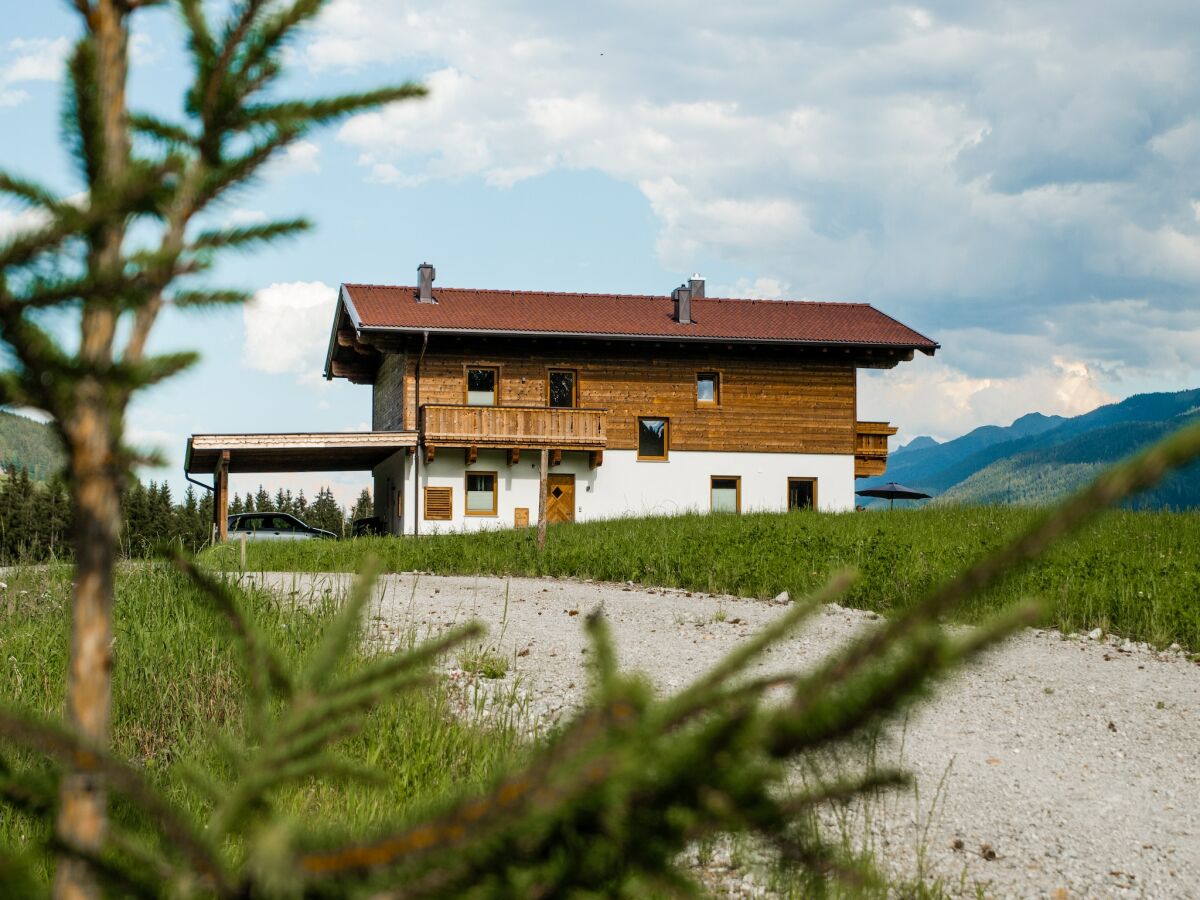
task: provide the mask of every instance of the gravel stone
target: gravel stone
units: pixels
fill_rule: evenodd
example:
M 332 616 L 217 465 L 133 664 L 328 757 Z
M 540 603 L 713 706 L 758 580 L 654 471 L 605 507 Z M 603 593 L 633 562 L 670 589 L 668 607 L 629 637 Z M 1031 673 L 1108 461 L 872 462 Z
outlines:
M 901 877 L 915 874 L 921 850 L 926 878 L 941 877 L 952 891 L 998 897 L 1196 897 L 1200 878 L 1200 667 L 1179 652 L 1159 652 L 1144 644 L 1068 642 L 1057 632 L 1026 630 L 983 656 L 936 689 L 878 748 L 879 764 L 901 764 L 917 778 L 918 792 L 891 794 L 871 810 L 869 827 L 878 860 Z M 601 607 L 612 627 L 620 664 L 644 672 L 660 690 L 678 690 L 783 611 L 775 603 L 698 593 L 564 580 L 399 574 L 383 577 L 370 609 L 367 639 L 398 643 L 414 631 L 429 636 L 468 619 L 481 619 L 512 662 L 508 676 L 493 684 L 497 696 L 520 692 L 543 723 L 568 714 L 582 702 L 587 681 L 583 618 Z M 880 626 L 865 613 L 832 605 L 807 628 L 766 656 L 754 675 L 809 668 L 863 629 Z M 347 589 L 345 575 L 268 573 L 248 577 L 300 602 Z M 732 871 L 712 886 L 736 895 L 746 872 Z

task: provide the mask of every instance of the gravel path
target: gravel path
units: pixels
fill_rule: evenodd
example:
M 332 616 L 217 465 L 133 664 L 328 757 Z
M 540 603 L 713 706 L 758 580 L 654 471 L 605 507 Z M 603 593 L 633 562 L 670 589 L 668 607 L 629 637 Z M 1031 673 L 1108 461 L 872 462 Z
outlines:
M 899 873 L 917 871 L 916 846 L 924 847 L 924 872 L 973 895 L 977 883 L 995 897 L 1200 897 L 1200 667 L 1177 653 L 1050 632 L 1025 631 L 944 684 L 880 750 L 881 762 L 899 761 L 918 777 L 918 793 L 898 795 L 871 813 L 876 853 Z M 477 617 L 491 628 L 489 637 L 514 663 L 503 682 L 520 686 L 538 717 L 554 718 L 581 702 L 586 681 L 582 615 L 601 605 L 611 623 L 622 666 L 642 670 L 663 690 L 680 687 L 782 611 L 777 603 L 636 587 L 550 579 L 415 576 L 406 574 L 383 578 L 371 612 L 373 628 L 384 636 L 436 630 Z M 760 671 L 803 669 L 879 617 L 831 605 L 805 631 L 770 654 Z M 344 590 L 347 576 L 270 573 L 257 576 L 273 589 L 302 598 Z

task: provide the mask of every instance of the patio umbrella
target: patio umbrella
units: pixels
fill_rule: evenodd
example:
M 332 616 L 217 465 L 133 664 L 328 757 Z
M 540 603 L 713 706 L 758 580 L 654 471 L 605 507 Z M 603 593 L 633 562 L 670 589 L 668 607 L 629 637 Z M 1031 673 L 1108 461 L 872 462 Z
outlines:
M 903 486 L 895 482 L 890 482 L 880 487 L 856 491 L 856 495 L 860 496 L 889 499 L 889 509 L 893 505 L 895 499 L 929 499 L 932 495 Z

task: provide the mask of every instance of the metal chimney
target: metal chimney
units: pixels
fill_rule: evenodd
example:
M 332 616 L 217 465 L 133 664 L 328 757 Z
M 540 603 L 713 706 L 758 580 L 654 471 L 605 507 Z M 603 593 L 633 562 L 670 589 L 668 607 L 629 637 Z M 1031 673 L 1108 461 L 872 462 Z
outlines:
M 689 285 L 692 299 L 705 298 L 705 279 L 698 274 L 693 274 L 689 281 Z
M 673 291 L 672 296 L 674 303 L 675 312 L 674 317 L 677 322 L 685 325 L 692 324 L 691 311 L 691 288 L 687 285 L 682 285 Z
M 418 279 L 418 293 L 417 302 L 424 303 L 437 303 L 432 294 L 432 287 L 436 274 L 436 269 L 430 264 L 425 262 L 417 267 Z

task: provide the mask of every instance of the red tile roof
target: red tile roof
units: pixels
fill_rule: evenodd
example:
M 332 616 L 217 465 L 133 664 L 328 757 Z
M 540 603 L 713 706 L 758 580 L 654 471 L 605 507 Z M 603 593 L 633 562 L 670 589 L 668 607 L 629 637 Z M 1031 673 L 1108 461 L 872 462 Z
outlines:
M 444 331 L 470 333 L 552 334 L 624 338 L 662 338 L 674 340 L 739 341 L 881 346 L 915 349 L 931 354 L 940 345 L 867 304 L 708 298 L 692 299 L 692 324 L 682 325 L 673 320 L 674 303 L 670 296 L 591 294 L 445 288 L 433 287 L 434 304 L 416 302 L 416 287 L 344 284 L 344 292 L 355 326 L 362 330 Z

